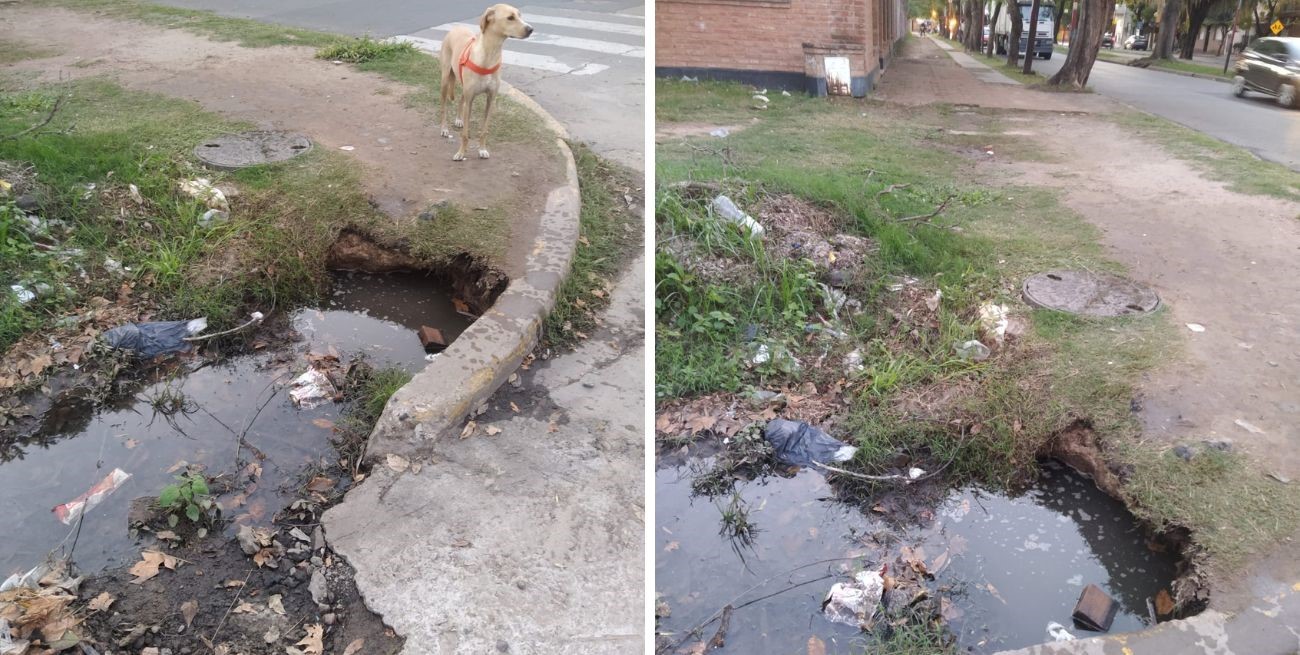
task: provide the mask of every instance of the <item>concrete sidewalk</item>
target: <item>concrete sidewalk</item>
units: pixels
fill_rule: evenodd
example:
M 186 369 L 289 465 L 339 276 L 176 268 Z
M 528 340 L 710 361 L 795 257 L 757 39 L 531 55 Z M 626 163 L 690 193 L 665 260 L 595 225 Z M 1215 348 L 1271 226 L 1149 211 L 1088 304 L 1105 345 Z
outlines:
M 323 517 L 327 540 L 356 569 L 356 583 L 368 607 L 405 638 L 407 655 L 510 652 L 534 655 L 641 653 L 644 641 L 644 365 L 644 258 L 637 258 L 614 290 L 603 328 L 576 350 L 522 372 L 519 387 L 501 387 L 470 437 L 440 439 L 430 460 L 417 461 L 403 471 L 376 464 L 371 478 Z
M 978 79 L 983 82 L 993 84 L 1000 84 L 1020 86 L 1021 82 L 1008 77 L 963 52 L 956 49 L 946 42 L 931 35 L 930 39 L 950 56 L 957 65 L 969 71 Z
M 1211 609 L 1191 618 L 1167 622 L 1142 632 L 1103 636 L 1069 642 L 1051 643 L 1013 651 L 1006 651 L 997 655 L 1292 655 L 1300 651 L 1300 581 L 1288 586 L 1284 583 L 1276 583 L 1248 608 L 1231 616 Z

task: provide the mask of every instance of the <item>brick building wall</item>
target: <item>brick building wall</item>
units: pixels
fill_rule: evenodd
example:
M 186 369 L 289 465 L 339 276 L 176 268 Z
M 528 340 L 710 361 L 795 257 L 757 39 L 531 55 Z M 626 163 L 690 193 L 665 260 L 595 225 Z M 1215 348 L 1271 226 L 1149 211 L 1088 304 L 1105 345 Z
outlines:
M 672 76 L 686 75 L 745 81 L 764 87 L 805 91 L 818 96 L 828 92 L 823 62 L 825 57 L 847 57 L 852 81 L 852 94 L 861 97 L 873 86 L 906 28 L 903 0 L 656 0 L 656 70 L 659 75 Z

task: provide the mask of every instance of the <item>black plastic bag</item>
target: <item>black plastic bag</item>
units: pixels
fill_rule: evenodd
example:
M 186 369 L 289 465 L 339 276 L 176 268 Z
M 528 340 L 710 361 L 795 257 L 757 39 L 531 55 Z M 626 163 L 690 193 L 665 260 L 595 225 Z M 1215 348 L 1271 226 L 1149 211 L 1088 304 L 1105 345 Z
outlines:
M 103 337 L 108 345 L 114 348 L 134 351 L 143 357 L 149 358 L 162 354 L 188 350 L 189 344 L 185 339 L 205 330 L 207 324 L 206 317 L 187 321 L 154 322 L 123 325 L 104 332 Z
M 778 459 L 789 465 L 805 466 L 813 462 L 842 462 L 852 458 L 856 452 L 856 447 L 850 446 L 832 437 L 825 432 L 806 423 L 782 419 L 774 419 L 767 424 L 764 435 L 773 448 Z

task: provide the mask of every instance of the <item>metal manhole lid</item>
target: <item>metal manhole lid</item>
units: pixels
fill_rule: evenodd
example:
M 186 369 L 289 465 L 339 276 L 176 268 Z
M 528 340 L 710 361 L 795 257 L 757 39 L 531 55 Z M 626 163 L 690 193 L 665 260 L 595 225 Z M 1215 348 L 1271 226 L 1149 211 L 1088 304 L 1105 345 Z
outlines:
M 276 131 L 252 131 L 222 135 L 205 140 L 194 148 L 195 156 L 209 166 L 225 170 L 233 170 L 258 165 L 284 161 L 310 151 L 313 145 L 309 138 L 300 134 Z
M 1131 280 L 1111 274 L 1086 271 L 1055 270 L 1037 274 L 1026 279 L 1023 286 L 1023 293 L 1026 301 L 1035 306 L 1084 315 L 1109 317 L 1150 313 L 1159 307 L 1160 299 L 1154 291 Z

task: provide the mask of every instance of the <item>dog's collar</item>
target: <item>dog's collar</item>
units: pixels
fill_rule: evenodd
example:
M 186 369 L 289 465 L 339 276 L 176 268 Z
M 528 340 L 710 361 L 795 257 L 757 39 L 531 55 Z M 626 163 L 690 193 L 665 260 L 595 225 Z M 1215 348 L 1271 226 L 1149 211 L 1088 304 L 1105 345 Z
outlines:
M 497 72 L 501 66 L 500 62 L 490 68 L 486 68 L 477 64 L 471 60 L 470 56 L 472 47 L 477 37 L 472 36 L 459 57 L 460 76 L 463 81 L 463 70 L 467 68 L 481 76 L 488 76 Z

